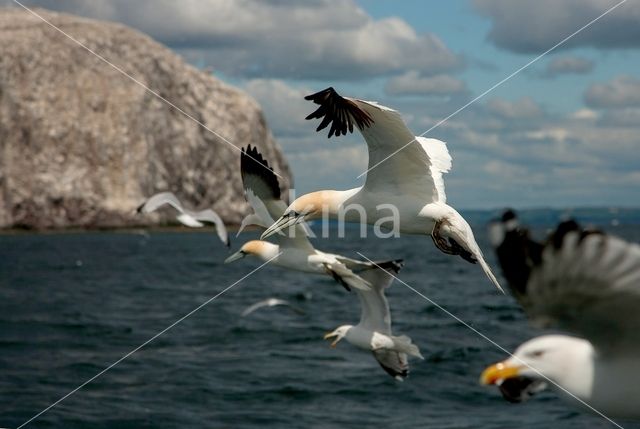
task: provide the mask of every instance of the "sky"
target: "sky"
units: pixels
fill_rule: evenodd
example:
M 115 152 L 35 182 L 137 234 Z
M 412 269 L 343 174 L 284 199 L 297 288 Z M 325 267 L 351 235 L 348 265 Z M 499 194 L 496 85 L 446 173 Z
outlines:
M 303 120 L 315 107 L 302 97 L 332 85 L 343 95 L 378 101 L 401 112 L 414 134 L 420 135 L 616 4 L 620 0 L 454 0 L 450 1 L 388 0 L 141 0 L 134 2 L 123 0 L 25 0 L 23 4 L 124 23 L 150 35 L 196 66 L 209 68 L 215 76 L 244 90 L 260 102 L 273 133 L 292 167 L 297 194 L 320 189 L 346 189 L 361 185 L 367 162 L 366 146 L 359 134 L 327 140 L 326 133 L 315 133 L 317 123 Z M 460 209 L 517 207 L 640 206 L 640 0 L 629 0 L 425 135 L 446 141 L 453 158 L 453 170 L 445 176 L 448 202 Z

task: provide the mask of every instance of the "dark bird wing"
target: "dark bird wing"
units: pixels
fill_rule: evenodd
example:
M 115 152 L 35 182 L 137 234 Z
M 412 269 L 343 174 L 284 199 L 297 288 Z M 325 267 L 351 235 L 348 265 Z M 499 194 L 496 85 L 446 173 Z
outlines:
M 407 355 L 403 353 L 387 349 L 380 349 L 372 351 L 374 357 L 385 371 L 391 376 L 401 381 L 409 375 L 409 365 Z

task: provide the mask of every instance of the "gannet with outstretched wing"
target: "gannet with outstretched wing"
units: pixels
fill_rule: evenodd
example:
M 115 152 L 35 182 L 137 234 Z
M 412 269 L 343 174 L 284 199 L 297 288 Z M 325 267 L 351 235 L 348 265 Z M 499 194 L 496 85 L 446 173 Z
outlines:
M 542 327 L 554 327 L 571 335 L 544 335 L 528 341 L 516 349 L 511 358 L 487 368 L 481 376 L 481 383 L 501 385 L 512 380 L 518 380 L 509 386 L 509 396 L 518 396 L 513 387 L 529 388 L 532 381 L 543 382 L 554 387 L 564 396 L 608 417 L 640 418 L 640 246 L 600 232 L 582 230 L 573 220 L 560 224 L 544 245 L 534 242 L 523 228 L 510 235 L 507 231 L 498 247 L 504 254 L 518 255 L 510 260 L 501 258 L 504 273 L 525 311 L 533 323 Z M 515 220 L 515 216 L 508 215 L 508 219 Z
M 230 243 L 226 227 L 220 216 L 211 209 L 207 209 L 200 211 L 192 211 L 184 208 L 182 204 L 174 194 L 170 192 L 162 192 L 154 195 L 148 199 L 137 208 L 137 212 L 142 213 L 150 213 L 165 205 L 169 205 L 178 211 L 177 220 L 184 225 L 190 227 L 197 228 L 205 226 L 203 222 L 214 224 L 218 236 L 223 243 L 229 247 Z
M 348 290 L 352 288 L 368 290 L 371 285 L 357 273 L 375 268 L 373 264 L 365 261 L 360 261 L 334 254 L 322 252 L 314 248 L 309 241 L 305 231 L 301 225 L 296 225 L 295 234 L 289 235 L 279 234 L 275 236 L 276 244 L 265 241 L 253 240 L 244 244 L 239 251 L 229 257 L 225 262 L 230 262 L 248 255 L 252 255 L 266 261 L 272 259 L 271 263 L 288 269 L 305 272 L 327 274 L 331 276 Z M 277 178 L 268 163 L 256 149 L 250 146 L 241 153 L 241 172 L 246 198 L 254 210 L 254 214 L 249 216 L 251 221 L 264 228 L 273 223 L 273 219 L 281 216 L 287 206 L 280 198 L 280 190 Z M 401 261 L 386 261 L 379 263 L 385 267 L 394 267 Z
M 393 276 L 383 269 L 377 268 L 363 273 L 362 277 L 369 281 L 372 286 L 370 291 L 357 290 L 361 308 L 361 315 L 359 325 L 343 325 L 323 337 L 327 339 L 335 338 L 330 346 L 335 347 L 340 340 L 344 338 L 350 343 L 361 349 L 371 351 L 383 369 L 390 375 L 398 380 L 402 380 L 408 376 L 409 370 L 407 355 L 423 359 L 417 346 L 413 344 L 410 338 L 404 335 L 398 336 L 392 335 L 391 324 L 391 315 L 385 291 L 393 282 Z M 399 265 L 388 270 L 394 274 L 398 272 L 401 266 Z
M 430 235 L 438 248 L 445 253 L 459 256 L 472 263 L 479 263 L 487 276 L 498 289 L 503 290 L 485 260 L 468 223 L 454 208 L 446 204 L 446 194 L 442 175 L 451 169 L 451 157 L 444 142 L 434 139 L 414 136 L 397 111 L 373 102 L 342 97 L 333 88 L 329 88 L 305 98 L 321 106 L 305 119 L 322 119 L 317 132 L 330 125 L 329 137 L 343 135 L 353 132 L 354 123 L 368 144 L 369 166 L 364 186 L 346 191 L 319 191 L 304 195 L 294 201 L 286 210 L 283 216 L 267 229 L 261 238 L 265 238 L 301 221 L 321 218 L 325 212 L 333 218 L 341 218 L 349 222 L 374 224 L 380 220 L 389 218 L 389 213 L 379 209 L 381 204 L 393 205 L 399 213 L 399 229 L 402 233 Z M 362 207 L 366 213 L 366 219 L 362 219 L 360 211 L 347 209 L 354 206 Z

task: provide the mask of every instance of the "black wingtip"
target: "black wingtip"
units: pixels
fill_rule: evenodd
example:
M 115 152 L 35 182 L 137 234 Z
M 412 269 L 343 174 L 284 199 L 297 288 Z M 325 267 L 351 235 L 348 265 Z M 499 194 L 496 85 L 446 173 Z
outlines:
M 267 161 L 254 145 L 253 148 L 250 143 L 246 149 L 242 147 L 241 156 L 241 173 L 244 184 L 248 175 L 252 175 L 260 177 L 268 186 L 271 191 L 272 198 L 277 199 L 281 199 L 281 193 L 277 177 Z
M 141 212 L 142 214 L 142 211 L 146 203 L 146 201 L 142 203 L 136 208 L 136 213 L 140 214 Z
M 305 117 L 306 120 L 317 119 L 323 119 L 316 129 L 317 133 L 331 124 L 327 137 L 346 135 L 353 132 L 353 126 L 354 122 L 360 130 L 371 126 L 374 122 L 369 114 L 352 101 L 341 96 L 335 91 L 333 87 L 330 87 L 318 92 L 304 97 L 307 100 L 312 101 L 320 106 L 315 111 Z
M 404 267 L 404 263 L 403 259 L 398 259 L 394 260 L 390 260 L 373 263 L 377 266 L 389 272 L 392 272 L 396 274 Z

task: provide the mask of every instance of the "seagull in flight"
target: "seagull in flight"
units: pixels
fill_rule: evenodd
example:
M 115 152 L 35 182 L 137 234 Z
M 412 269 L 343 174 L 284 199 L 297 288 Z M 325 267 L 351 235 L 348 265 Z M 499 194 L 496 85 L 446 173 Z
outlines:
M 206 226 L 203 222 L 215 225 L 216 232 L 221 241 L 229 248 L 230 242 L 225 224 L 217 213 L 211 209 L 207 209 L 200 211 L 192 211 L 184 208 L 182 204 L 174 194 L 170 192 L 162 192 L 154 195 L 148 199 L 137 208 L 137 213 L 150 213 L 165 205 L 173 207 L 178 213 L 176 219 L 182 224 L 188 227 L 199 228 Z
M 373 285 L 370 291 L 356 290 L 360 302 L 361 310 L 360 322 L 356 325 L 343 325 L 324 336 L 325 341 L 334 338 L 331 347 L 335 347 L 340 340 L 344 338 L 353 345 L 361 349 L 370 351 L 383 369 L 391 376 L 400 381 L 407 377 L 409 372 L 408 355 L 423 359 L 418 347 L 412 343 L 411 338 L 405 335 L 397 336 L 392 335 L 390 308 L 384 291 L 392 284 L 394 277 L 388 272 L 381 268 L 377 268 L 361 274 Z M 400 265 L 389 270 L 393 273 L 397 273 L 401 267 Z
M 452 207 L 447 205 L 443 175 L 451 169 L 452 160 L 445 143 L 436 139 L 414 136 L 397 111 L 374 102 L 342 97 L 332 87 L 305 97 L 320 106 L 305 119 L 322 119 L 316 132 L 330 126 L 328 137 L 344 135 L 353 132 L 355 124 L 367 143 L 369 156 L 369 167 L 364 186 L 344 191 L 326 190 L 310 193 L 297 198 L 285 211 L 283 215 L 263 233 L 261 240 L 303 221 L 322 218 L 324 214 L 350 222 L 375 224 L 378 220 L 389 219 L 389 213 L 377 209 L 383 204 L 394 206 L 399 213 L 399 229 L 401 233 L 430 235 L 436 247 L 446 254 L 458 255 L 469 262 L 479 264 L 492 283 L 502 292 L 501 286 L 486 262 L 467 221 Z M 367 219 L 361 219 L 361 213 L 348 207 L 362 207 Z
M 242 317 L 245 317 L 256 311 L 261 308 L 268 307 L 284 306 L 290 309 L 296 313 L 302 315 L 306 313 L 301 309 L 293 305 L 288 301 L 282 299 L 274 298 L 267 298 L 251 305 L 244 310 L 241 314 Z
M 374 263 L 352 259 L 341 255 L 322 252 L 312 246 L 302 225 L 296 225 L 294 235 L 276 234 L 275 239 L 276 243 L 260 240 L 252 240 L 244 244 L 238 251 L 227 258 L 225 264 L 250 255 L 265 261 L 269 261 L 273 264 L 291 270 L 329 275 L 348 290 L 355 289 L 370 290 L 370 283 L 360 276 L 360 272 L 375 269 Z M 278 180 L 272 169 L 257 148 L 249 146 L 241 152 L 241 174 L 246 198 L 254 211 L 243 224 L 253 223 L 260 227 L 265 228 L 284 213 L 286 205 L 282 200 Z M 402 264 L 400 260 L 379 262 L 379 265 L 388 268 Z
M 530 340 L 519 346 L 510 358 L 488 367 L 481 375 L 481 384 L 500 386 L 503 394 L 509 401 L 520 396 L 519 388 L 528 396 L 544 386 L 550 386 L 574 403 L 581 402 L 593 411 L 611 417 L 640 419 L 640 281 L 640 246 L 598 231 L 583 230 L 574 220 L 561 223 L 545 243 L 537 243 L 529 237 L 527 230 L 514 224 L 516 214 L 512 212 L 503 214 L 503 226 L 510 221 L 513 225 L 503 235 L 504 239 L 497 247 L 503 255 L 512 254 L 511 259 L 500 258 L 505 276 L 532 323 L 538 327 L 559 329 L 563 334 L 543 335 Z

